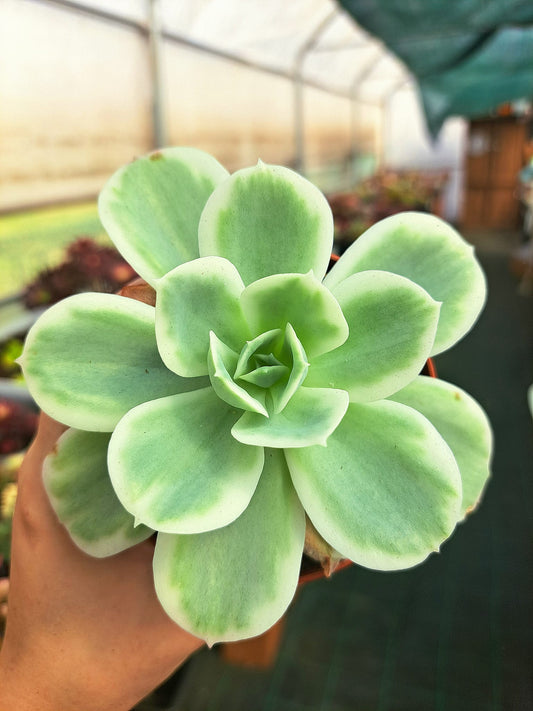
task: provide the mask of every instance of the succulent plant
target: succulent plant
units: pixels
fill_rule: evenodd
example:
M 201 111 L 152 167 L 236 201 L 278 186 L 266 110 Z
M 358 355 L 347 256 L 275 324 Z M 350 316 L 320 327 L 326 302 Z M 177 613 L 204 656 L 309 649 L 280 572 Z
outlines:
M 449 348 L 472 327 L 485 301 L 485 279 L 471 248 L 449 225 L 427 214 L 403 213 L 373 226 L 343 256 L 326 276 L 334 232 L 331 211 L 321 191 L 290 169 L 262 164 L 230 174 L 211 156 L 191 148 L 167 148 L 137 160 L 119 170 L 104 187 L 99 202 L 101 220 L 118 249 L 156 293 L 155 306 L 118 295 L 79 294 L 52 306 L 30 330 L 21 361 L 27 383 L 38 404 L 49 414 L 70 427 L 44 465 L 45 484 L 56 513 L 80 548 L 95 556 L 109 556 L 157 533 L 153 564 L 156 595 L 171 618 L 209 643 L 257 636 L 284 613 L 296 590 L 308 518 L 319 542 L 335 555 L 378 570 L 406 568 L 420 563 L 443 542 L 478 501 L 489 474 L 491 431 L 481 407 L 459 387 L 419 375 L 428 357 Z

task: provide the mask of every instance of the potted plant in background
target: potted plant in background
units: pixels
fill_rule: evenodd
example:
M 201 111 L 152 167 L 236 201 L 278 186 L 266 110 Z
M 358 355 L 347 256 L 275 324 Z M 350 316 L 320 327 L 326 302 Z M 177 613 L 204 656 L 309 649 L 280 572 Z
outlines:
M 360 182 L 353 190 L 329 195 L 328 200 L 333 211 L 335 230 L 335 245 L 337 250 L 342 253 L 362 234 L 372 225 L 384 218 L 400 212 L 413 210 L 427 212 L 438 215 L 442 213 L 442 194 L 448 178 L 447 174 L 442 172 L 399 171 L 384 171 L 376 174 Z
M 108 556 L 156 534 L 153 571 L 156 592 L 169 617 L 210 644 L 258 636 L 282 616 L 295 594 L 308 529 L 308 548 L 330 571 L 341 558 L 384 571 L 417 565 L 440 546 L 478 502 L 489 473 L 492 431 L 481 408 L 468 394 L 449 383 L 418 375 L 429 357 L 449 348 L 471 328 L 485 303 L 485 280 L 471 248 L 451 227 L 432 215 L 402 212 L 369 228 L 326 275 L 333 239 L 333 220 L 327 200 L 312 184 L 286 168 L 261 164 L 230 175 L 213 157 L 192 148 L 169 148 L 143 157 L 120 169 L 103 188 L 99 203 L 101 220 L 118 249 L 145 282 L 142 302 L 119 295 L 78 294 L 51 307 L 30 330 L 20 362 L 30 390 L 42 409 L 69 427 L 45 463 L 44 480 L 52 505 L 75 542 L 90 555 Z
M 48 306 L 76 293 L 91 291 L 113 293 L 136 276 L 132 268 L 114 248 L 98 244 L 92 237 L 80 236 L 68 246 L 63 261 L 56 266 L 45 269 L 24 289 L 23 300 L 26 307 L 32 309 Z

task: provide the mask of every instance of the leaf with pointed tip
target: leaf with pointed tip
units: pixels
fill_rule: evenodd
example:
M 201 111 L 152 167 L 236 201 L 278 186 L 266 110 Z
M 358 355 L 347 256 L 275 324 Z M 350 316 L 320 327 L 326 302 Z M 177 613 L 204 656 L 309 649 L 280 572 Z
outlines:
M 481 268 L 475 257 L 473 248 L 449 225 L 437 217 L 425 213 L 403 212 L 384 219 L 369 228 L 343 255 L 323 281 L 335 294 L 337 285 L 355 273 L 367 270 L 385 270 L 404 276 L 419 284 L 437 301 L 443 302 L 432 356 L 449 348 L 469 331 L 477 319 L 484 305 L 486 296 L 486 282 Z
M 367 567 L 383 570 L 407 568 L 421 562 L 451 534 L 460 515 L 461 481 L 456 462 L 447 444 L 426 418 L 410 408 L 390 401 L 363 404 L 351 404 L 340 425 L 328 439 L 327 447 L 313 447 L 286 450 L 285 455 L 297 493 L 310 519 L 322 537 L 343 556 Z
M 231 406 L 260 413 L 265 417 L 269 416 L 265 407 L 266 391 L 261 387 L 252 388 L 256 391 L 252 394 L 235 383 L 228 369 L 228 363 L 233 364 L 231 370 L 234 371 L 238 361 L 238 356 L 215 336 L 212 331 L 210 339 L 211 343 L 208 356 L 209 375 L 213 389 L 219 397 Z
M 145 403 L 129 411 L 116 427 L 109 445 L 108 463 L 111 480 L 121 502 L 141 522 L 159 531 L 174 533 L 196 533 L 225 526 L 239 516 L 248 504 L 257 484 L 263 465 L 263 450 L 240 443 L 231 436 L 230 430 L 241 413 L 220 400 L 210 387 Z
M 94 431 L 112 431 L 119 419 L 131 408 L 143 402 L 171 394 L 197 389 L 209 383 L 207 378 L 182 378 L 167 369 L 162 361 L 156 346 L 154 308 L 141 302 L 114 295 L 97 293 L 84 293 L 67 298 L 48 309 L 32 328 L 27 336 L 21 364 L 31 394 L 42 409 L 57 420 L 78 429 Z
M 267 418 L 252 412 L 245 412 L 232 429 L 233 436 L 241 442 L 252 445 L 278 448 L 293 447 L 306 447 L 316 444 L 325 445 L 328 438 L 342 419 L 348 406 L 348 394 L 344 391 L 325 388 L 314 388 L 300 387 L 292 397 L 281 413 L 273 413 Z
M 275 328 L 284 329 L 289 322 L 309 357 L 329 351 L 341 345 L 348 336 L 348 326 L 339 304 L 329 290 L 310 272 L 306 274 L 276 274 L 254 282 L 245 288 L 240 298 L 245 317 L 253 333 L 260 333 Z
M 107 182 L 100 194 L 98 206 L 101 221 L 110 237 L 126 260 L 148 283 L 154 285 L 157 279 L 180 264 L 198 257 L 198 225 L 201 213 L 214 188 L 228 177 L 228 172 L 210 155 L 194 148 L 183 147 L 160 150 L 138 159 L 118 170 Z
M 490 474 L 490 466 L 492 454 L 492 431 L 487 417 L 480 405 L 468 394 L 456 386 L 438 379 L 420 376 L 406 387 L 393 395 L 390 399 L 404 404 L 422 413 L 435 427 L 450 447 L 456 459 L 461 475 L 463 492 L 462 509 L 463 517 L 475 509 L 479 502 Z
M 272 274 L 287 273 L 306 273 L 311 269 L 320 280 L 328 267 L 333 241 L 333 218 L 328 202 L 318 189 L 298 174 L 286 168 L 260 163 L 256 166 L 238 171 L 216 189 L 208 201 L 202 214 L 199 226 L 199 247 L 201 256 L 218 255 L 229 259 L 237 268 L 246 285 Z
M 339 348 L 312 359 L 305 385 L 320 387 L 334 387 L 347 390 L 351 401 L 363 402 L 381 399 L 400 389 L 418 375 L 431 351 L 439 316 L 439 305 L 418 285 L 403 277 L 388 272 L 368 271 L 351 276 L 334 287 L 334 294 L 342 308 L 350 329 L 349 337 Z
M 297 586 L 305 533 L 305 515 L 293 489 L 282 452 L 278 450 L 266 450 L 265 466 L 256 490 L 245 512 L 228 526 L 206 533 L 188 536 L 159 534 L 154 557 L 154 578 L 157 595 L 168 615 L 186 630 L 212 644 L 216 642 L 243 639 L 261 634 L 278 620 L 290 604 Z
M 289 376 L 289 367 L 280 363 L 278 364 L 260 365 L 255 367 L 254 369 L 240 376 L 241 380 L 264 389 L 269 388 L 277 382 L 286 378 Z
M 208 374 L 207 358 L 211 330 L 228 346 L 238 352 L 250 334 L 243 316 L 239 298 L 244 286 L 236 268 L 225 259 L 216 256 L 197 259 L 177 267 L 157 282 L 156 329 L 157 342 L 161 356 L 167 367 L 182 376 L 190 377 Z
M 269 357 L 276 350 L 279 343 L 282 339 L 282 333 L 281 329 L 272 329 L 272 330 L 262 333 L 245 343 L 240 353 L 233 377 L 238 378 L 250 371 L 250 362 L 258 354 Z
M 291 324 L 288 322 L 285 331 L 285 337 L 282 348 L 282 354 L 287 361 L 290 362 L 290 373 L 287 379 L 283 378 L 273 385 L 270 390 L 273 404 L 273 413 L 278 414 L 284 409 L 294 394 L 306 378 L 309 366 L 307 355 L 294 330 Z
M 69 429 L 59 438 L 55 450 L 45 459 L 43 467 L 43 481 L 51 503 L 60 521 L 67 529 L 74 542 L 85 552 L 96 557 L 104 557 L 116 554 L 150 537 L 154 531 L 142 525 L 135 526 L 133 516 L 122 506 L 112 487 L 107 467 L 107 450 L 110 437 L 109 433 L 91 432 Z

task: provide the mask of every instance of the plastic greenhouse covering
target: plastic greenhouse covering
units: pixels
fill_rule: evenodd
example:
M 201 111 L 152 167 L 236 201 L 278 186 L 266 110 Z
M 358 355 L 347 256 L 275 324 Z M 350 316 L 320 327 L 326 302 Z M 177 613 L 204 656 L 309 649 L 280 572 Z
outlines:
M 328 89 L 332 93 L 355 94 L 370 102 L 380 100 L 401 81 L 407 79 L 407 72 L 379 41 L 358 27 L 334 0 L 268 0 L 188 0 L 177 2 L 173 0 L 161 0 L 151 3 L 144 0 L 84 0 L 78 3 L 55 0 L 55 4 L 67 6 L 89 7 L 112 16 L 122 17 L 133 23 L 147 23 L 150 4 L 157 9 L 156 22 L 164 37 L 180 41 L 221 57 L 232 57 L 245 63 Z
M 293 166 L 322 186 L 322 165 L 340 165 L 350 181 L 369 174 L 375 167 L 420 148 L 427 139 L 427 127 L 435 138 L 447 116 L 481 116 L 505 101 L 533 97 L 533 2 L 526 0 L 276 0 L 3 0 L 0 4 L 0 142 L 0 210 L 56 200 L 95 195 L 106 177 L 121 163 L 158 145 L 196 145 L 217 156 L 231 171 L 260 158 Z M 444 149 L 456 152 L 456 126 L 432 153 L 423 146 L 416 167 L 454 167 L 460 159 L 444 157 Z
M 176 2 L 160 0 L 160 20 L 163 31 L 214 51 L 219 51 L 328 89 L 372 103 L 382 101 L 406 81 L 410 72 L 417 78 L 429 128 L 435 135 L 446 118 L 452 115 L 480 115 L 502 102 L 533 96 L 533 3 L 529 0 L 408 0 L 292 0 L 288 3 L 284 0 L 197 0 L 193 2 Z M 148 4 L 140 0 L 119 0 L 111 4 L 105 0 L 90 0 L 87 4 L 125 14 L 135 21 L 142 21 Z
M 231 171 L 261 159 L 268 162 L 291 165 L 313 177 L 326 165 L 347 165 L 356 145 L 366 175 L 380 154 L 381 100 L 409 77 L 401 64 L 374 38 L 359 28 L 334 0 L 194 0 L 3 0 L 0 4 L 0 103 L 6 108 L 0 117 L 0 210 L 83 196 L 94 196 L 117 165 L 160 145 L 195 145 L 217 156 Z

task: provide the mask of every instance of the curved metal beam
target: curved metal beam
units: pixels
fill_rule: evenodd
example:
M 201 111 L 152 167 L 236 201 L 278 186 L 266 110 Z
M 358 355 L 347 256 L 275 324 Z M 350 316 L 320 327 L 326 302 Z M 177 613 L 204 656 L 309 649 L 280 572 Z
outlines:
M 292 72 L 294 92 L 294 142 L 295 148 L 294 163 L 294 167 L 298 172 L 305 173 L 305 167 L 304 113 L 304 83 L 303 70 L 306 58 L 316 45 L 324 31 L 325 31 L 340 13 L 337 7 L 315 26 L 297 52 L 293 66 Z
M 290 80 L 294 80 L 294 70 L 288 71 L 271 65 L 250 60 L 230 51 L 212 46 L 192 39 L 182 34 L 161 29 L 161 38 L 173 44 L 177 44 L 233 63 L 242 66 L 268 74 Z M 146 23 L 124 17 L 117 13 L 85 5 L 82 0 L 20 0 L 27 2 L 35 2 L 39 4 L 53 6 L 68 11 L 74 12 L 122 26 L 133 30 L 144 36 L 150 34 Z M 349 96 L 348 92 L 341 89 L 334 89 L 324 83 L 307 78 L 304 83 L 308 86 L 313 87 L 339 97 L 345 98 Z

